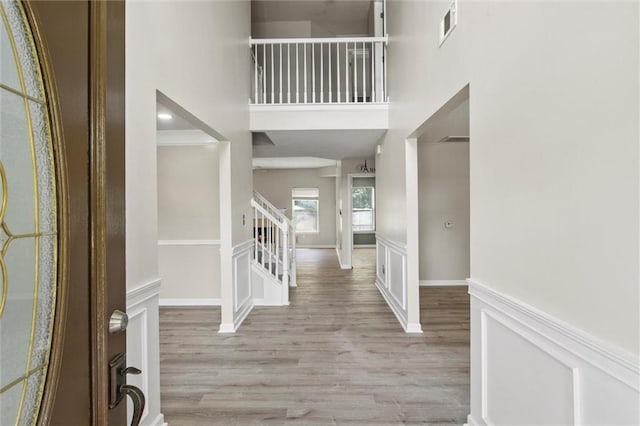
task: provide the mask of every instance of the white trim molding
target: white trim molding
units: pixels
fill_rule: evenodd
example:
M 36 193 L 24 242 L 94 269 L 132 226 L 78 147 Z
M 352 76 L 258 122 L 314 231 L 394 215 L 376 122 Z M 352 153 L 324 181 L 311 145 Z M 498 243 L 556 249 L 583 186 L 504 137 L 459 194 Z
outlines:
M 392 241 L 376 233 L 377 244 L 376 263 L 376 286 L 398 320 L 406 333 L 422 333 L 422 328 L 420 323 L 410 321 L 409 316 L 409 310 L 407 270 L 407 255 L 405 246 Z
M 433 286 L 467 286 L 468 284 L 466 280 L 420 280 L 419 285 L 424 287 Z
M 337 245 L 333 244 L 328 244 L 324 245 L 320 244 L 315 245 L 312 244 L 308 245 L 297 245 L 297 249 L 335 249 Z
M 335 251 L 336 249 L 336 254 L 338 259 L 338 263 L 339 263 L 341 269 L 346 270 L 354 269 L 352 267 L 352 265 L 344 265 L 341 257 L 341 253 L 337 246 L 336 245 Z
M 161 413 L 155 418 L 153 422 L 150 423 L 151 426 L 168 426 L 168 423 L 165 422 L 164 415 Z
M 161 246 L 220 246 L 220 240 L 158 240 L 158 245 Z
M 174 306 L 221 306 L 222 302 L 223 301 L 219 298 L 161 298 L 159 300 L 159 306 L 167 307 Z
M 158 300 L 162 281 L 158 278 L 127 291 L 126 296 L 126 309 L 129 319 L 127 331 L 127 360 L 129 365 L 135 365 L 143 371 L 141 375 L 129 378 L 131 383 L 141 388 L 147 397 L 147 403 L 142 417 L 141 424 L 146 425 L 164 424 L 164 418 L 160 411 L 159 378 L 160 374 L 159 357 L 159 333 Z M 160 418 L 162 422 L 158 423 Z
M 159 295 L 161 287 L 161 280 L 162 279 L 158 278 L 154 280 L 133 289 L 127 291 L 126 299 L 127 309 L 132 308 L 139 304 L 143 303 L 155 296 Z
M 471 297 L 471 412 L 467 423 L 477 425 L 526 423 L 531 424 L 640 424 L 640 360 L 638 356 L 628 353 L 601 340 L 592 335 L 523 302 L 470 279 L 468 283 Z
M 233 247 L 231 251 L 232 257 L 232 295 L 233 323 L 221 323 L 218 333 L 235 333 L 243 321 L 254 307 L 252 283 L 252 272 L 251 267 L 252 253 L 254 246 L 254 240 L 250 239 Z

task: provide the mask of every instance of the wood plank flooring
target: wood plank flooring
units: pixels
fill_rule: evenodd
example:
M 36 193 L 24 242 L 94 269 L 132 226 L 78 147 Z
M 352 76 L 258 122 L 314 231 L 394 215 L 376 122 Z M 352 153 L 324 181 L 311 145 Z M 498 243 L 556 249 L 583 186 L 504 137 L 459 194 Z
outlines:
M 443 287 L 421 288 L 422 323 L 425 333 L 421 335 L 406 335 L 374 285 L 375 249 L 359 249 L 354 252 L 354 269 L 345 271 L 339 268 L 334 250 L 298 250 L 298 288 L 292 290 L 290 307 L 256 307 L 235 335 L 218 335 L 220 308 L 162 308 L 160 312 L 161 389 L 162 411 L 170 426 L 209 425 L 344 425 L 463 424 L 469 411 L 469 300 L 465 287 Z

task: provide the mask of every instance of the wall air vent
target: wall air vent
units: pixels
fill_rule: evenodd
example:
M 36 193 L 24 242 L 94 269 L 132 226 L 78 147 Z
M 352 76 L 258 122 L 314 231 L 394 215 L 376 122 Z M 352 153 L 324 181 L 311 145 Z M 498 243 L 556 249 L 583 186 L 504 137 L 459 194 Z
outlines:
M 471 137 L 467 136 L 447 136 L 437 141 L 440 143 L 452 143 L 469 142 Z
M 457 0 L 456 0 L 451 3 L 444 16 L 440 24 L 440 47 L 444 42 L 449 36 L 457 24 Z

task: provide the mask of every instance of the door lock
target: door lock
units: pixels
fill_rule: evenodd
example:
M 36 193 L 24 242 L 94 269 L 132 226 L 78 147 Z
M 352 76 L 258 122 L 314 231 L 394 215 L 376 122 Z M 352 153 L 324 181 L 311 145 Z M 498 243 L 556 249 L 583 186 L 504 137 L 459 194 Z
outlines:
M 110 318 L 109 323 L 109 334 L 116 334 L 120 332 L 125 331 L 128 325 L 128 316 L 126 313 L 119 310 L 114 310 Z
M 139 426 L 145 406 L 145 397 L 143 392 L 137 387 L 126 383 L 126 376 L 129 374 L 138 375 L 143 372 L 135 367 L 126 367 L 126 353 L 120 353 L 113 358 L 109 364 L 110 374 L 110 409 L 116 407 L 127 394 L 132 399 L 133 405 L 133 414 L 131 426 Z

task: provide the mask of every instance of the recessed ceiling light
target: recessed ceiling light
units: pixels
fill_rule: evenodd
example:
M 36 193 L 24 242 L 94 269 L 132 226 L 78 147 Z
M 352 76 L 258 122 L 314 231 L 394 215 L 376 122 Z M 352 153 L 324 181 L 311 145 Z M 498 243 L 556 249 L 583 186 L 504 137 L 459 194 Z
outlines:
M 171 114 L 167 113 L 160 113 L 157 115 L 158 119 L 165 120 L 171 120 L 173 118 Z

